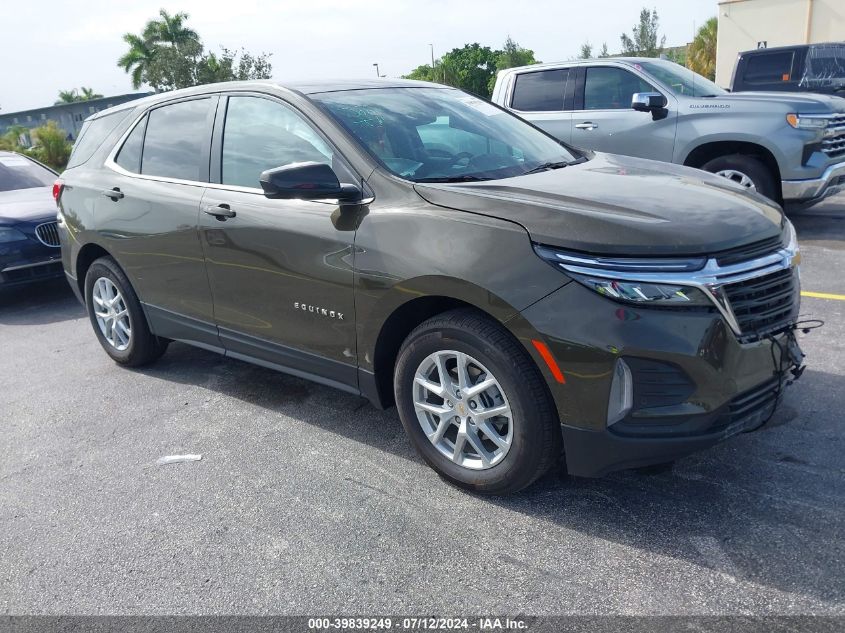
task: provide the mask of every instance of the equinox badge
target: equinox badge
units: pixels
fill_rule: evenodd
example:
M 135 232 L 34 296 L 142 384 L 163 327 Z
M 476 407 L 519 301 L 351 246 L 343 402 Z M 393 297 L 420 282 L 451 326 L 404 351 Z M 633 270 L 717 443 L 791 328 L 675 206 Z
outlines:
M 294 308 L 297 309 L 340 320 L 344 320 L 344 316 L 343 313 L 328 309 L 299 302 L 294 302 Z

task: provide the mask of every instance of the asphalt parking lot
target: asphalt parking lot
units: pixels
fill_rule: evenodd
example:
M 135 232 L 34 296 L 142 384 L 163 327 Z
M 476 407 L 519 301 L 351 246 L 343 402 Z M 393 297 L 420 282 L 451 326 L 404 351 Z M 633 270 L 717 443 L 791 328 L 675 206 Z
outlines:
M 670 471 L 655 474 L 627 471 L 592 481 L 550 475 L 524 493 L 510 498 L 477 498 L 444 484 L 414 453 L 394 411 L 380 412 L 354 396 L 176 343 L 158 364 L 137 372 L 118 368 L 99 348 L 82 309 L 62 280 L 0 297 L 0 614 L 440 613 L 557 614 L 845 614 L 845 300 L 804 297 L 803 315 L 826 320 L 825 327 L 800 338 L 809 365 L 769 427 L 677 462 Z M 793 216 L 803 248 L 802 284 L 805 291 L 845 296 L 845 195 Z M 158 466 L 159 456 L 200 452 L 202 461 Z

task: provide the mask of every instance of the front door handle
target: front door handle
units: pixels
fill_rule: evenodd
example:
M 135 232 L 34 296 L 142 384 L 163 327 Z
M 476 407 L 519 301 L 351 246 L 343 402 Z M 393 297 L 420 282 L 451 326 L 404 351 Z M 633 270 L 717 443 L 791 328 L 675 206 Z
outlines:
M 598 128 L 598 124 L 589 121 L 585 122 L 574 125 L 577 129 L 588 130 L 592 130 Z
M 203 211 L 207 214 L 214 217 L 220 221 L 225 221 L 229 218 L 233 218 L 236 216 L 236 212 L 231 209 L 230 205 L 223 203 L 225 204 L 213 205 L 208 205 L 204 207 Z
M 111 199 L 114 201 L 124 198 L 124 193 L 122 193 L 118 187 L 115 187 L 111 189 L 106 189 L 101 192 L 102 195 Z

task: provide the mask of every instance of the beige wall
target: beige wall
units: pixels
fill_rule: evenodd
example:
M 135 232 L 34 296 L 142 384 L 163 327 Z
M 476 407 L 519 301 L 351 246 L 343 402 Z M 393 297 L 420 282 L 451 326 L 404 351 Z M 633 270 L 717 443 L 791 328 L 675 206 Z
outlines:
M 728 88 L 738 52 L 757 48 L 758 41 L 767 41 L 768 47 L 820 42 L 845 40 L 845 0 L 724 0 L 718 4 L 718 34 L 716 76 L 716 84 Z

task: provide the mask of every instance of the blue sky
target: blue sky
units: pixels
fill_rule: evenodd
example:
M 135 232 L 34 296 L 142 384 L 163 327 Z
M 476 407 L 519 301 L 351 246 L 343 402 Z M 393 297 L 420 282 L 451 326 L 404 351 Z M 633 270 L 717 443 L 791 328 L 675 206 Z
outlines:
M 597 49 L 606 41 L 612 52 L 618 48 L 620 34 L 631 30 L 643 5 L 657 9 L 669 46 L 690 42 L 695 28 L 717 13 L 716 0 L 526 0 L 313 0 L 309 2 L 282 0 L 125 0 L 119 3 L 112 0 L 33 0 L 15 5 L 0 42 L 0 111 L 8 112 L 52 104 L 59 90 L 85 85 L 108 96 L 132 91 L 128 77 L 115 63 L 126 48 L 120 37 L 125 31 L 140 32 L 146 20 L 156 16 L 159 8 L 190 13 L 189 24 L 198 31 L 207 47 L 217 51 L 221 45 L 273 54 L 274 77 L 281 80 L 311 77 L 366 77 L 376 74 L 372 64 L 378 61 L 381 73 L 397 77 L 430 60 L 429 42 L 438 54 L 472 41 L 498 48 L 508 36 L 532 50 L 543 61 L 563 60 L 576 56 L 582 42 L 589 40 Z

